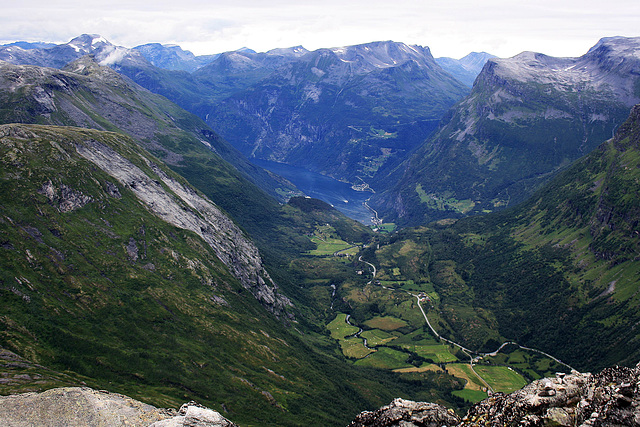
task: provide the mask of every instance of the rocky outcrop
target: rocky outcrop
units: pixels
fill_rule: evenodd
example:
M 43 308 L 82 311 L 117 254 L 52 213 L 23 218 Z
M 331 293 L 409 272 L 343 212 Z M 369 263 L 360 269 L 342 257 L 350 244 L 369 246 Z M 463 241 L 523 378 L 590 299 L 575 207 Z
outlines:
M 40 393 L 29 393 L 6 396 L 0 396 L 0 425 L 8 427 L 38 426 L 42 427 L 91 426 L 117 427 L 121 426 L 136 427 L 184 427 L 234 427 L 235 425 L 217 412 L 192 402 L 183 405 L 179 411 L 172 409 L 160 409 L 123 395 L 95 390 L 85 387 L 67 387 L 53 389 Z
M 123 395 L 104 392 L 82 387 L 67 387 L 48 390 L 41 393 L 29 393 L 6 396 L 0 396 L 0 424 L 4 426 L 18 427 L 37 426 L 127 426 L 147 426 L 157 421 L 171 418 L 176 413 L 163 409 L 159 409 L 135 400 Z
M 233 427 L 237 426 L 219 413 L 194 402 L 190 402 L 181 406 L 177 416 L 164 420 L 153 423 L 148 427 Z
M 43 185 L 39 192 L 40 193 L 46 195 L 52 205 L 56 206 L 60 212 L 66 213 L 80 208 L 92 201 L 91 197 L 83 194 L 82 192 L 75 190 L 63 184 L 62 184 L 58 190 L 53 184 L 51 180 L 47 180 Z
M 431 403 L 417 402 L 397 398 L 390 404 L 375 411 L 367 411 L 360 413 L 348 427 L 384 427 L 388 426 L 417 427 L 430 427 L 453 426 L 458 424 L 459 418 L 450 410 L 441 405 Z
M 520 390 L 508 395 L 497 394 L 481 402 L 470 409 L 460 425 L 523 426 L 544 426 L 548 425 L 565 426 L 640 426 L 640 366 L 633 369 L 624 367 L 608 368 L 596 375 L 575 372 L 570 375 L 559 375 L 555 378 L 549 378 L 536 381 Z
M 622 426 L 640 426 L 640 363 L 635 368 L 621 367 L 608 368 L 595 375 L 575 372 L 569 375 L 560 374 L 553 378 L 547 378 L 535 381 L 522 389 L 507 395 L 497 393 L 475 405 L 461 418 L 440 405 L 395 399 L 391 404 L 373 412 L 363 412 L 351 423 L 349 427 L 382 427 L 401 426 L 405 427 L 440 426 L 458 427 L 469 426 L 526 426 L 530 427 L 557 426 L 605 427 Z

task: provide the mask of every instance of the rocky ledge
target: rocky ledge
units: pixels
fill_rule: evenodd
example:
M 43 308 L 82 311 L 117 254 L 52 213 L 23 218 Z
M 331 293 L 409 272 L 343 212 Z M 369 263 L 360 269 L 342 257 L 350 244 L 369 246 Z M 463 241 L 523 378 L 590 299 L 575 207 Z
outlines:
M 0 397 L 0 425 L 7 427 L 33 427 L 93 426 L 116 427 L 124 426 L 133 427 L 233 427 L 237 426 L 217 412 L 192 402 L 185 404 L 177 411 L 173 409 L 160 409 L 123 395 L 95 390 L 85 387 L 67 387 L 53 389 L 40 393 L 27 393 Z
M 640 363 L 635 368 L 621 367 L 608 368 L 597 374 L 574 372 L 568 375 L 559 374 L 554 378 L 547 378 L 535 381 L 522 389 L 508 395 L 497 393 L 473 406 L 464 417 L 460 417 L 441 405 L 396 399 L 391 404 L 374 411 L 360 413 L 348 427 L 383 427 L 400 426 L 404 427 L 521 426 L 527 427 L 558 426 L 604 427 L 623 426 L 640 426 Z

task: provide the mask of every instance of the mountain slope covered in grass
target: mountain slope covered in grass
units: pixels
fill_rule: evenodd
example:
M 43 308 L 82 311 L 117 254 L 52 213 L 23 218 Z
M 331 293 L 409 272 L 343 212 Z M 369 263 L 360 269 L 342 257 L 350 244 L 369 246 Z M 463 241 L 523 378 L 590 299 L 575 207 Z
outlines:
M 209 160 L 217 163 L 220 156 L 236 168 L 238 173 L 227 166 L 219 166 L 219 174 L 234 175 L 242 174 L 242 179 L 251 181 L 265 191 L 284 201 L 288 191 L 296 191 L 291 184 L 251 164 L 236 150 L 214 132 L 201 120 L 160 96 L 146 90 L 110 69 L 98 64 L 99 57 L 85 56 L 68 63 L 62 70 L 2 62 L 0 66 L 0 98 L 1 102 L 0 121 L 4 123 L 17 122 L 68 125 L 123 132 L 139 139 L 144 146 L 171 165 L 187 165 Z
M 428 250 L 422 258 L 424 281 L 431 284 L 438 297 L 438 312 L 428 313 L 441 321 L 436 328 L 472 349 L 490 349 L 501 340 L 509 340 L 550 353 L 579 370 L 595 370 L 613 364 L 634 365 L 640 357 L 639 335 L 636 326 L 640 320 L 640 230 L 638 220 L 640 216 L 640 106 L 635 106 L 627 121 L 620 126 L 616 136 L 565 170 L 521 205 L 498 213 L 458 220 L 452 226 L 450 221 L 441 221 L 427 228 L 401 230 L 392 240 L 398 245 L 427 245 Z M 381 250 L 375 252 L 378 262 L 384 265 L 392 260 Z

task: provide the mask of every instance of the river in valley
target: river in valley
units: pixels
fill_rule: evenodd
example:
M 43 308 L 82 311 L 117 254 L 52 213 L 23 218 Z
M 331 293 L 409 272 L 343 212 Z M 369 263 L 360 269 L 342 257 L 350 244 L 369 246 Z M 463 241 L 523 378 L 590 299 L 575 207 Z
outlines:
M 350 184 L 342 182 L 327 176 L 312 172 L 302 168 L 281 163 L 274 162 L 256 159 L 250 159 L 254 164 L 279 175 L 289 180 L 308 196 L 322 200 L 330 204 L 349 217 L 358 221 L 366 225 L 372 225 L 371 219 L 372 213 L 362 204 L 371 196 L 372 192 L 364 192 L 353 190 Z

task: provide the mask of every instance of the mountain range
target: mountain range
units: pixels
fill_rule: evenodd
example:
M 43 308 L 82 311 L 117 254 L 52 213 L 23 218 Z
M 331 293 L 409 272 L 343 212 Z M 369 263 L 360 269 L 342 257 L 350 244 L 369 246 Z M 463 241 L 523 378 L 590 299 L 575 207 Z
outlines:
M 150 43 L 134 47 L 133 49 L 141 53 L 143 57 L 156 67 L 168 70 L 179 70 L 192 72 L 217 58 L 218 54 L 196 56 L 189 51 L 185 51 L 176 45 L 164 45 L 157 43 Z
M 529 51 L 505 60 L 475 53 L 461 60 L 433 59 L 428 48 L 387 41 L 312 51 L 297 47 L 257 53 L 247 49 L 199 58 L 175 46 L 145 45 L 130 49 L 114 46 L 99 36 L 83 35 L 64 45 L 12 44 L 0 48 L 0 394 L 76 385 L 107 389 L 167 408 L 194 399 L 245 425 L 345 425 L 362 409 L 374 409 L 396 397 L 441 403 L 461 414 L 490 390 L 514 390 L 497 381 L 507 376 L 520 385 L 570 366 L 587 371 L 615 364 L 634 366 L 638 359 L 639 238 L 640 102 L 640 38 L 605 38 L 580 58 L 555 58 Z M 374 231 L 348 218 L 323 201 L 308 198 L 287 181 L 248 162 L 249 157 L 287 163 L 329 175 L 369 192 L 377 223 Z
M 246 156 L 299 166 L 352 183 L 368 182 L 375 173 L 395 158 L 409 152 L 433 129 L 446 110 L 467 93 L 465 87 L 438 66 L 427 48 L 411 47 L 400 43 L 381 42 L 336 49 L 321 49 L 307 54 L 274 71 L 270 75 L 244 90 L 225 99 L 207 112 L 207 121 Z
M 451 110 L 436 134 L 425 142 L 408 158 L 385 177 L 379 177 L 378 192 L 370 203 L 389 220 L 407 224 L 417 224 L 436 219 L 493 211 L 522 201 L 556 172 L 590 151 L 612 135 L 628 114 L 629 108 L 640 100 L 640 38 L 604 38 L 583 56 L 576 58 L 556 58 L 528 51 L 508 59 L 490 59 L 478 77 L 471 93 Z
M 397 162 L 432 132 L 445 112 L 468 92 L 468 88 L 439 66 L 427 48 L 388 41 L 309 52 L 301 46 L 258 53 L 245 49 L 202 58 L 197 61 L 212 60 L 196 69 L 196 56 L 173 47 L 144 45 L 131 49 L 113 46 L 96 35 L 83 35 L 55 48 L 22 50 L 12 46 L 0 48 L 0 58 L 13 63 L 60 67 L 84 54 L 92 53 L 100 64 L 109 66 L 151 91 L 162 95 L 200 117 L 246 156 L 299 166 L 355 184 L 366 183 L 380 169 Z M 472 75 L 489 55 L 478 54 L 460 62 L 458 67 Z M 320 146 L 309 156 L 309 144 Z

